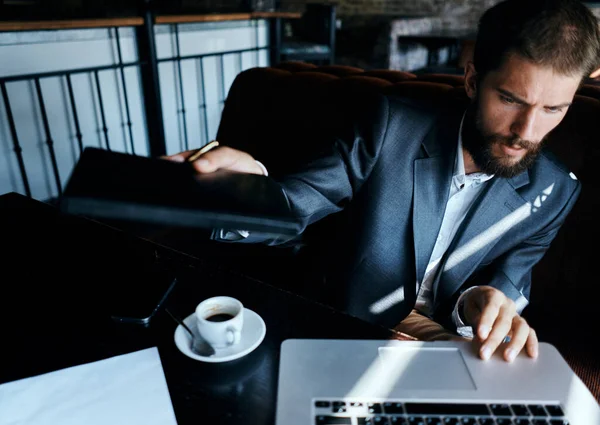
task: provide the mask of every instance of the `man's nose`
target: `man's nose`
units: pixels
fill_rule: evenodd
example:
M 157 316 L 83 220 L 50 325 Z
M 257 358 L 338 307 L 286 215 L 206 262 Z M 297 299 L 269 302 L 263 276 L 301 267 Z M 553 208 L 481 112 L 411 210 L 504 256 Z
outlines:
M 536 135 L 536 128 L 537 114 L 534 108 L 527 108 L 520 112 L 516 119 L 513 122 L 511 128 L 511 132 L 515 135 L 524 140 L 531 141 L 537 140 Z

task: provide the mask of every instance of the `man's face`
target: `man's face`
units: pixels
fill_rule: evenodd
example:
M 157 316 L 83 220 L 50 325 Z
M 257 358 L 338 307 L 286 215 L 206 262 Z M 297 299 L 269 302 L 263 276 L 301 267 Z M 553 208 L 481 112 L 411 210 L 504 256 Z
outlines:
M 542 146 L 542 142 L 548 133 L 557 126 L 566 114 L 581 80 L 580 76 L 567 76 L 558 74 L 548 67 L 537 65 L 513 53 L 508 57 L 500 68 L 490 72 L 482 79 L 477 80 L 473 65 L 469 64 L 466 74 L 466 85 L 467 93 L 472 100 L 464 125 L 463 144 L 478 168 L 488 174 L 494 174 L 501 177 L 512 177 L 522 172 L 533 163 Z

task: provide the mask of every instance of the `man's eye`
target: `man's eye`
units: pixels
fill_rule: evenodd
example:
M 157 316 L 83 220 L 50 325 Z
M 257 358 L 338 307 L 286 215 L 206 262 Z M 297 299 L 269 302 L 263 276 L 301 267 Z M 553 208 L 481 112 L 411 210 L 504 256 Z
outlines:
M 514 104 L 516 103 L 514 99 L 510 97 L 504 96 L 500 96 L 501 100 L 505 103 L 510 104 Z
M 561 107 L 549 107 L 545 109 L 550 113 L 559 113 L 563 111 L 563 108 Z

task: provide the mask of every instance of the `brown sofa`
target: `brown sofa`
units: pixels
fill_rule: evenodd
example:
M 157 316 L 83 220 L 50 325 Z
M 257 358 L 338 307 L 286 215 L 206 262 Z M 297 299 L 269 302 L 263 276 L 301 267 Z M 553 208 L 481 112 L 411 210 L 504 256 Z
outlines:
M 275 177 L 301 164 L 307 153 L 320 148 L 344 121 L 353 102 L 359 102 L 363 93 L 375 91 L 432 102 L 452 102 L 458 108 L 467 105 L 462 76 L 437 74 L 417 75 L 405 72 L 385 70 L 366 71 L 346 66 L 317 66 L 296 62 L 287 62 L 275 67 L 248 69 L 237 76 L 227 97 L 217 137 L 221 143 L 247 151 L 263 162 Z M 599 335 L 600 315 L 597 310 L 600 297 L 600 282 L 596 274 L 596 243 L 600 238 L 599 208 L 600 186 L 600 87 L 589 84 L 581 87 L 565 119 L 549 136 L 547 146 L 561 157 L 583 184 L 582 194 L 573 212 L 564 225 L 548 253 L 534 269 L 531 302 L 523 314 L 538 332 L 540 339 L 554 344 L 600 401 L 600 351 L 593 339 Z M 269 262 L 272 273 L 268 278 L 271 282 L 300 292 L 310 286 L 307 294 L 318 293 L 318 278 L 298 277 L 306 269 L 299 258 L 278 263 L 279 269 Z M 266 264 L 251 258 L 246 265 L 259 274 Z M 291 275 L 296 277 L 296 287 L 291 284 Z

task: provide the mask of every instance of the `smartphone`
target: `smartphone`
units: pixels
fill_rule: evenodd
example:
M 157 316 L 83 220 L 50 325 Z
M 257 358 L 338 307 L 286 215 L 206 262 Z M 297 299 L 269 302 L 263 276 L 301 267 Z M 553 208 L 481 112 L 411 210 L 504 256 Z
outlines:
M 148 326 L 153 318 L 164 306 L 177 284 L 177 279 L 175 271 L 163 268 L 146 268 L 135 273 L 131 272 L 119 277 L 113 284 L 111 299 L 109 303 L 109 314 L 114 321 L 122 323 L 128 323 Z

